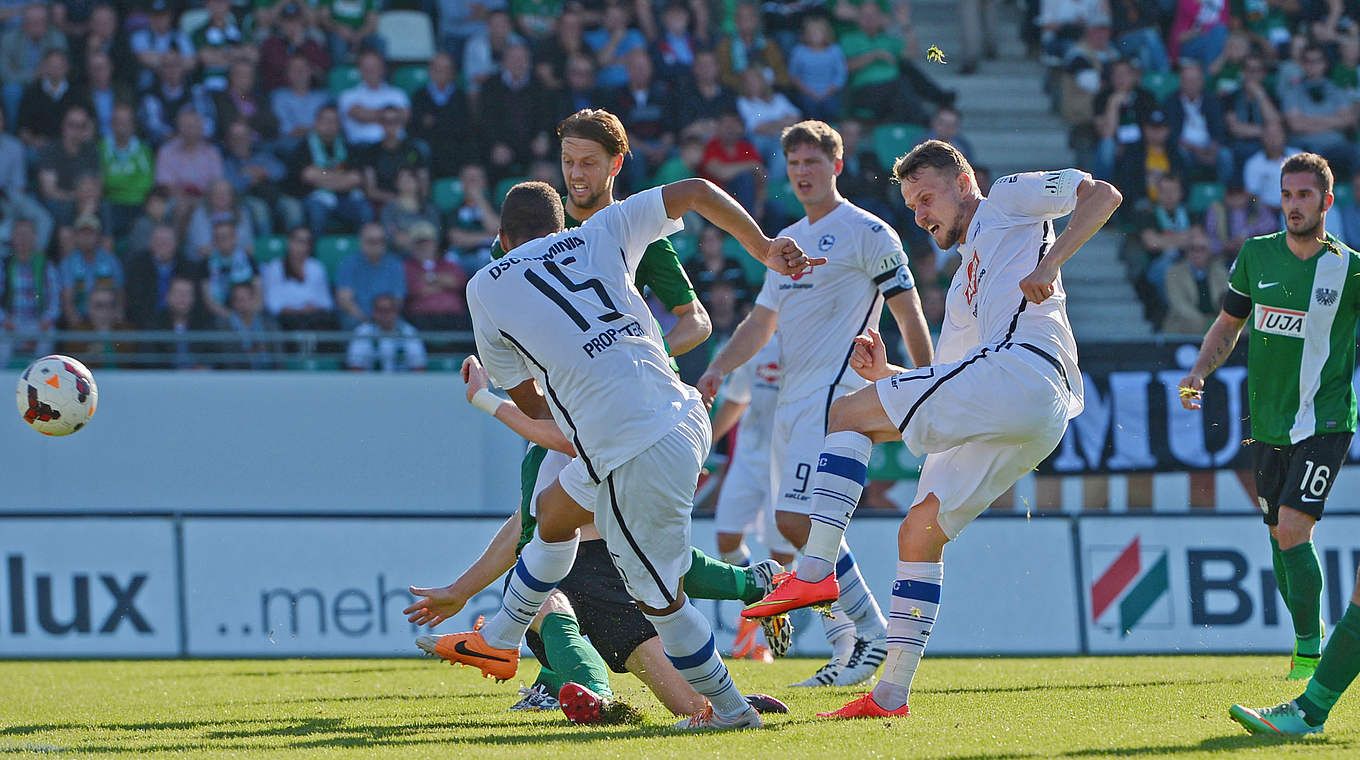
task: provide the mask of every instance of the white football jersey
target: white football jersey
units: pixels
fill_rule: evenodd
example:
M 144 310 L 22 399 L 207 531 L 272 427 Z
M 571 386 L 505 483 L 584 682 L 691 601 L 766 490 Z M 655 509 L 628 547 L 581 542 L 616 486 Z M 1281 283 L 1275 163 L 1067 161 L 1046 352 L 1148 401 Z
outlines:
M 724 393 L 726 398 L 732 401 L 749 404 L 739 423 L 736 442 L 736 450 L 748 452 L 769 461 L 774 415 L 780 386 L 779 343 L 777 334 L 749 361 L 729 375 Z
M 962 261 L 953 278 L 946 302 L 946 314 L 936 354 L 937 363 L 957 362 L 975 347 L 1029 344 L 1060 362 L 1075 397 L 1068 418 L 1081 413 L 1083 392 L 1075 342 L 1065 308 L 1066 297 L 1060 273 L 1055 281 L 1053 295 L 1038 306 L 1025 300 L 1018 282 L 1032 272 L 1055 239 L 1053 220 L 1069 214 L 1075 208 L 1077 187 L 1090 175 L 1076 169 L 1012 174 L 998 179 L 977 208 L 966 235 L 958 250 Z
M 571 438 L 588 471 L 597 481 L 668 434 L 702 400 L 672 372 L 659 328 L 632 280 L 646 246 L 676 226 L 666 215 L 660 187 L 654 188 L 602 209 L 580 226 L 524 244 L 478 271 L 468 283 L 467 296 L 479 355 L 494 383 L 509 389 L 533 377 L 544 391 L 557 424 Z
M 845 200 L 837 208 L 813 224 L 805 217 L 779 233 L 793 238 L 809 257 L 826 257 L 829 262 L 795 278 L 769 271 L 756 303 L 778 313 L 779 363 L 782 373 L 779 403 L 799 401 L 814 395 L 824 396 L 829 404 L 833 398 L 868 384 L 847 366 L 854 338 L 870 326 L 877 326 L 884 299 L 915 287 L 913 277 L 905 264 L 900 238 L 888 224 Z

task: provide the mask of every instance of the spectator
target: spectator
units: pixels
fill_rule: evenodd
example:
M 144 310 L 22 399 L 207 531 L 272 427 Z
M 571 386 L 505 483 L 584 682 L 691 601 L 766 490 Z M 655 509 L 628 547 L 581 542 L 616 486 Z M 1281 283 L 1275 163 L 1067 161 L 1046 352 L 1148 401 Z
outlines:
M 237 120 L 227 125 L 225 138 L 224 177 L 239 200 L 242 208 L 248 212 L 253 228 L 261 234 L 272 230 L 270 207 L 276 207 L 285 221 L 285 229 L 303 223 L 302 208 L 294 203 L 281 203 L 279 184 L 286 175 L 286 167 L 273 152 L 255 140 L 251 129 L 246 122 Z
M 941 105 L 952 105 L 953 95 L 942 90 L 901 57 L 905 48 L 904 42 L 887 29 L 887 18 L 875 2 L 864 2 L 859 7 L 857 28 L 843 35 L 839 43 L 846 57 L 850 74 L 847 97 L 849 106 L 859 115 L 870 114 L 874 119 L 925 124 L 928 114 L 922 105 L 926 100 Z
M 461 171 L 459 177 L 463 186 L 462 203 L 450 213 L 446 224 L 448 241 L 454 255 L 460 262 L 465 271 L 474 272 L 490 261 L 491 245 L 498 233 L 500 222 L 499 215 L 490 199 L 488 180 L 485 170 L 479 164 L 467 164 Z
M 506 51 L 502 73 L 486 83 L 481 94 L 481 143 L 489 148 L 490 172 L 496 179 L 523 174 L 535 157 L 546 157 L 552 145 L 547 129 L 551 119 L 547 110 L 552 105 L 538 83 L 532 80 L 530 52 L 526 47 L 517 45 Z
M 396 175 L 400 169 L 410 169 L 415 172 L 424 194 L 428 195 L 430 178 L 427 157 L 423 147 L 404 135 L 407 112 L 391 107 L 382 110 L 381 122 L 383 133 L 382 139 L 368 148 L 363 158 L 365 179 L 364 186 L 369 202 L 376 206 L 388 203 L 396 197 Z
M 647 43 L 642 33 L 631 25 L 631 13 L 627 5 L 617 0 L 606 5 L 601 28 L 586 32 L 583 38 L 594 53 L 598 65 L 597 86 L 604 88 L 622 88 L 629 82 L 625 63 L 628 53 L 636 49 L 647 50 Z
M 793 49 L 789 64 L 790 77 L 797 91 L 796 100 L 799 108 L 807 118 L 833 122 L 839 118 L 841 109 L 840 94 L 848 79 L 848 71 L 844 53 L 835 42 L 829 21 L 821 17 L 809 17 L 804 21 L 801 42 Z
M 1260 57 L 1260 52 L 1253 54 L 1250 36 L 1240 31 L 1229 34 L 1221 54 L 1205 70 L 1208 83 L 1207 89 L 1225 101 L 1241 87 L 1245 63 L 1254 57 Z
M 110 205 L 104 198 L 101 176 L 95 171 L 87 171 L 77 177 L 74 191 L 73 218 L 78 219 L 87 215 L 98 219 L 105 234 L 100 239 L 100 243 L 103 247 L 112 250 L 114 242 L 112 235 L 107 233 L 112 229 L 112 210 Z M 58 230 L 59 235 L 69 230 L 65 227 Z
M 1162 323 L 1162 332 L 1171 335 L 1188 335 L 1201 336 L 1218 315 L 1228 281 L 1228 271 L 1221 258 L 1213 254 L 1208 237 L 1202 227 L 1190 227 L 1182 259 L 1171 265 L 1166 274 L 1167 313 Z
M 393 197 L 383 205 L 381 216 L 382 225 L 395 250 L 402 254 L 408 254 L 411 248 L 410 234 L 414 224 L 425 222 L 437 228 L 439 220 L 437 211 L 428 199 L 416 169 L 409 167 L 400 167 L 397 172 L 393 185 L 394 189 Z
M 525 37 L 533 41 L 536 45 L 553 33 L 557 19 L 563 11 L 564 5 L 563 0 L 517 0 L 510 6 L 516 25 Z
M 118 81 L 120 86 L 130 85 L 131 73 L 128 66 L 132 53 L 126 36 L 121 32 L 118 12 L 110 3 L 102 2 L 93 6 L 89 16 L 88 30 L 75 34 L 67 29 L 62 29 L 75 44 L 72 50 L 75 60 L 88 60 L 91 54 L 97 51 L 106 55 L 117 67 L 114 78 Z M 55 8 L 64 7 L 58 4 Z
M 1068 49 L 1063 59 L 1062 69 L 1071 76 L 1076 89 L 1086 97 L 1093 97 L 1100 89 L 1103 76 L 1106 66 L 1121 58 L 1119 53 L 1112 44 L 1110 38 L 1110 21 L 1108 16 L 1098 14 L 1088 20 L 1077 42 Z
M 118 293 L 121 304 L 124 284 L 124 274 L 121 264 L 115 256 L 100 245 L 101 224 L 96 216 L 83 216 L 75 221 L 74 248 L 61 260 L 62 292 L 62 311 L 66 327 L 73 328 L 88 323 L 88 299 L 91 292 L 100 287 L 114 288 Z
M 1335 216 L 1339 217 L 1341 232 L 1337 235 L 1345 244 L 1353 249 L 1360 245 L 1360 195 L 1356 191 L 1360 186 L 1360 172 L 1352 176 L 1350 183 L 1351 198 L 1345 203 L 1338 200 L 1334 203 Z
M 1221 256 L 1226 264 L 1232 262 L 1243 244 L 1249 238 L 1272 233 L 1278 229 L 1277 217 L 1264 205 L 1248 192 L 1240 179 L 1234 179 L 1228 183 L 1223 200 L 1212 203 L 1205 213 L 1205 228 L 1212 252 L 1217 256 Z
M 488 25 L 488 17 L 492 11 L 504 11 L 507 7 L 506 0 L 434 0 L 437 7 L 436 17 L 438 21 L 437 32 L 440 42 L 440 46 L 456 59 L 463 57 L 465 48 L 470 39 L 485 32 Z
M 1203 68 L 1195 59 L 1186 59 L 1179 62 L 1180 89 L 1169 96 L 1163 106 L 1175 141 L 1186 158 L 1190 168 L 1202 177 L 1206 172 L 1217 182 L 1224 184 L 1233 173 L 1234 166 L 1231 150 L 1226 147 L 1228 137 L 1221 104 L 1214 94 L 1205 90 Z
M 1152 110 L 1140 126 L 1140 140 L 1127 145 L 1115 169 L 1116 185 L 1125 195 L 1127 207 L 1130 213 L 1137 210 L 1139 202 L 1144 198 L 1156 202 L 1160 178 L 1168 174 L 1178 178 L 1186 175 L 1183 156 L 1172 139 L 1172 133 L 1165 111 Z
M 1253 154 L 1262 148 L 1262 138 L 1267 122 L 1281 122 L 1283 118 L 1274 100 L 1264 85 L 1267 72 L 1266 61 L 1254 55 L 1243 62 L 1241 84 L 1225 104 L 1224 117 L 1230 145 L 1236 164 L 1240 166 Z
M 147 7 L 147 25 L 131 32 L 130 47 L 139 68 L 135 78 L 136 88 L 141 91 L 151 88 L 155 81 L 157 72 L 161 71 L 162 57 L 172 48 L 180 55 L 194 58 L 195 53 L 191 39 L 174 24 L 169 0 L 152 0 Z
M 409 116 L 410 102 L 405 92 L 385 82 L 385 63 L 380 53 L 372 49 L 365 49 L 359 54 L 358 69 L 361 80 L 356 86 L 341 93 L 338 101 L 339 111 L 343 118 L 346 138 L 351 145 L 357 147 L 370 145 L 382 139 L 383 132 L 381 121 L 383 108 L 392 107 L 401 110 L 403 118 Z
M 118 104 L 130 102 L 131 92 L 127 85 L 114 79 L 113 64 L 108 54 L 101 50 L 92 50 L 86 57 L 85 84 L 77 96 L 92 108 L 97 127 L 97 133 L 101 136 L 111 135 L 113 111 Z
M 741 85 L 740 75 L 749 66 L 757 66 L 776 88 L 790 89 L 792 85 L 781 48 L 762 32 L 758 6 L 750 0 L 744 0 L 736 6 L 733 17 L 735 33 L 725 37 L 718 43 L 717 58 L 720 68 L 722 85 L 735 92 Z
M 330 57 L 325 48 L 310 35 L 305 14 L 298 0 L 286 0 L 278 13 L 279 20 L 273 31 L 263 42 L 260 49 L 260 83 L 264 92 L 271 93 L 282 88 L 295 86 L 289 68 L 294 59 L 299 58 L 306 64 L 309 82 L 322 79 L 330 69 Z
M 61 349 L 64 353 L 79 356 L 82 363 L 91 368 L 113 368 L 118 366 L 118 343 L 111 338 L 110 333 L 130 329 L 124 318 L 124 310 L 119 290 L 113 287 L 100 285 L 90 292 L 88 299 L 88 317 L 86 321 L 67 329 L 76 332 L 95 333 L 87 338 L 73 338 L 63 341 Z
M 350 228 L 371 220 L 373 213 L 362 192 L 362 173 L 350 159 L 348 146 L 339 134 L 340 120 L 335 106 L 326 105 L 318 111 L 314 129 L 294 150 L 288 162 L 292 195 L 303 197 L 307 219 L 314 237 L 323 236 L 334 219 L 351 222 Z
M 975 160 L 976 155 L 970 142 L 961 132 L 961 113 L 953 107 L 940 107 L 931 119 L 928 139 L 936 139 L 949 143 L 959 150 L 963 155 L 971 161 Z
M 254 132 L 257 140 L 267 143 L 278 137 L 279 123 L 270 106 L 256 91 L 256 64 L 249 60 L 235 60 L 229 66 L 227 72 L 227 83 L 225 88 L 213 94 L 216 122 L 220 128 L 237 121 L 245 121 Z
M 318 111 L 330 101 L 330 96 L 323 91 L 313 89 L 313 75 L 311 65 L 305 57 L 298 55 L 289 59 L 286 67 L 288 86 L 274 90 L 271 96 L 271 110 L 277 122 L 280 147 L 285 151 L 291 151 L 313 129 Z
M 202 130 L 205 135 L 212 134 L 215 125 L 211 118 L 213 111 L 212 102 L 203 89 L 189 80 L 186 66 L 193 64 L 191 58 L 187 59 L 172 47 L 160 56 L 160 68 L 153 86 L 142 97 L 139 118 L 144 133 L 154 146 L 160 146 L 173 136 L 175 116 L 187 107 L 196 111 L 203 120 Z
M 127 250 L 134 253 L 147 250 L 152 232 L 157 225 L 173 225 L 170 191 L 166 188 L 157 186 L 153 188 L 146 198 L 142 208 L 142 212 L 135 220 L 127 239 Z
M 753 144 L 745 138 L 744 127 L 740 114 L 734 110 L 720 115 L 715 135 L 707 144 L 701 166 L 703 176 L 722 187 L 746 208 L 756 212 L 763 206 L 766 193 L 766 171 L 759 152 Z
M 154 329 L 175 333 L 175 338 L 156 341 L 145 349 L 163 356 L 161 360 L 151 366 L 169 369 L 182 369 L 201 368 L 206 365 L 201 356 L 204 352 L 203 342 L 189 335 L 207 328 L 207 320 L 197 303 L 197 286 L 191 279 L 175 275 L 171 280 L 166 295 L 166 309 L 158 316 Z
M 679 152 L 662 164 L 650 180 L 650 186 L 657 186 L 680 180 L 700 176 L 706 141 L 696 135 L 687 135 L 681 138 Z
M 224 177 L 224 163 L 220 151 L 205 139 L 203 120 L 195 110 L 186 106 L 176 115 L 177 135 L 161 146 L 156 155 L 156 184 L 170 188 L 178 213 L 187 215 L 210 184 Z
M 975 73 L 982 58 L 993 59 L 997 57 L 996 41 L 997 37 L 996 3 L 991 0 L 963 0 L 959 5 L 959 21 L 961 36 L 961 60 L 960 73 L 967 75 Z M 898 6 L 909 13 L 911 5 L 903 3 Z
M 150 149 L 135 134 L 136 123 L 133 108 L 126 103 L 118 103 L 114 109 L 111 122 L 111 134 L 99 140 L 99 170 L 102 175 L 105 196 L 111 205 L 113 224 L 111 232 L 119 240 L 128 233 L 154 183 L 155 169 Z
M 584 30 L 582 12 L 570 6 L 565 8 L 558 19 L 554 36 L 540 42 L 536 56 L 535 75 L 547 90 L 559 90 L 567 86 L 562 74 L 571 74 L 571 59 L 582 55 L 590 60 L 594 77 L 594 62 L 593 53 L 583 38 Z M 589 86 L 579 85 L 577 89 L 582 91 L 595 88 L 593 77 Z
M 761 15 L 764 27 L 777 42 L 782 51 L 788 51 L 795 46 L 804 23 L 809 18 L 823 18 L 830 5 L 826 0 L 766 0 L 760 4 Z
M 35 223 L 24 217 L 14 220 L 9 234 L 10 254 L 0 268 L 0 318 L 5 334 L 0 340 L 0 360 L 8 361 L 15 349 L 14 333 L 51 333 L 60 315 L 62 302 L 59 269 L 56 263 L 48 261 L 38 246 Z M 53 344 L 51 338 L 19 342 L 19 350 L 41 356 L 52 352 Z
M 376 35 L 378 22 L 379 0 L 324 0 L 318 4 L 320 26 L 326 32 L 332 61 L 338 63 L 351 60 L 356 52 L 361 58 L 365 51 L 377 48 L 382 43 Z
M 40 198 L 57 226 L 68 226 L 74 219 L 75 184 L 77 178 L 98 166 L 98 154 L 92 139 L 93 124 L 84 106 L 76 105 L 67 110 L 61 122 L 61 138 L 47 147 L 41 154 L 37 164 Z
M 375 299 L 383 293 L 402 301 L 406 295 L 404 270 L 400 258 L 387 252 L 387 239 L 380 224 L 369 222 L 361 228 L 359 238 L 360 250 L 341 261 L 336 274 L 336 301 L 340 311 L 339 317 L 342 328 L 350 329 L 371 319 Z
M 436 54 L 428 64 L 429 83 L 411 96 L 411 120 L 408 128 L 411 136 L 424 142 L 429 152 L 430 172 L 437 177 L 455 176 L 462 165 L 480 159 L 475 125 L 465 94 L 457 88 L 457 77 L 452 56 L 442 52 Z
M 698 136 L 706 142 L 715 135 L 720 114 L 736 110 L 736 95 L 721 83 L 718 57 L 714 52 L 701 50 L 696 55 L 691 88 L 680 100 L 677 117 L 684 134 Z
M 299 226 L 290 230 L 285 256 L 266 263 L 261 270 L 265 309 L 284 330 L 334 330 L 338 325 L 334 312 L 334 304 L 325 267 L 313 257 L 313 235 L 307 227 Z
M 468 276 L 459 264 L 438 255 L 437 230 L 433 224 L 421 221 L 414 224 L 411 230 L 411 256 L 405 262 L 406 291 L 405 316 L 418 329 L 427 331 L 471 329 L 464 292 Z
M 674 91 L 667 82 L 655 80 L 652 59 L 644 49 L 636 49 L 626 54 L 627 85 L 611 109 L 626 124 L 633 160 L 626 163 L 624 167 L 628 188 L 639 188 L 645 184 L 647 177 L 669 157 L 676 144 Z
M 1281 168 L 1287 157 L 1300 153 L 1300 149 L 1286 144 L 1286 135 L 1284 125 L 1278 122 L 1268 122 L 1262 129 L 1262 148 L 1247 160 L 1243 170 L 1243 183 L 1247 190 L 1276 215 L 1280 213 L 1281 202 L 1280 183 Z
M 557 104 L 554 111 L 554 119 L 559 121 L 580 110 L 594 107 L 601 102 L 607 93 L 602 93 L 595 85 L 595 66 L 591 57 L 583 54 L 572 54 L 567 61 L 565 71 L 565 84 L 555 92 Z
M 346 365 L 351 370 L 376 370 L 387 373 L 402 371 L 420 371 L 424 369 L 427 361 L 425 348 L 415 327 L 400 319 L 398 311 L 398 297 L 385 292 L 374 299 L 372 319 L 358 326 L 348 348 Z
M 201 69 L 201 81 L 205 88 L 212 91 L 226 88 L 228 67 L 235 60 L 244 58 L 253 61 L 258 57 L 258 50 L 248 42 L 231 13 L 231 0 L 206 0 L 205 7 L 209 14 L 208 21 L 191 35 Z
M 204 260 L 204 277 L 201 282 L 201 301 L 211 315 L 226 320 L 229 316 L 229 298 L 231 287 L 242 282 L 258 288 L 258 267 L 238 238 L 236 225 L 230 217 L 223 216 L 215 219 L 212 228 L 212 244 Z
M 672 0 L 662 9 L 661 20 L 661 33 L 655 45 L 655 54 L 661 80 L 677 85 L 682 84 L 689 79 L 699 45 L 691 29 L 691 14 L 689 8 L 680 0 Z
M 196 282 L 202 278 L 202 267 L 189 262 L 180 254 L 178 237 L 173 227 L 167 224 L 157 224 L 151 230 L 147 249 L 138 251 L 130 258 L 126 271 L 126 283 L 128 298 L 128 315 L 133 323 L 141 329 L 153 329 L 167 308 L 167 296 L 172 279 L 177 276 L 188 278 Z
M 0 109 L 0 211 L 6 220 L 24 218 L 32 222 L 37 239 L 37 249 L 46 250 L 51 238 L 53 223 L 51 213 L 29 192 L 27 151 L 20 140 L 5 131 L 6 120 L 2 109 Z M 0 228 L 0 244 L 10 236 Z
M 1140 240 L 1150 256 L 1144 275 L 1146 280 L 1163 299 L 1166 292 L 1165 282 L 1168 269 L 1179 257 L 1190 241 L 1191 218 L 1183 203 L 1184 191 L 1180 178 L 1167 173 L 1158 179 L 1158 196 L 1154 204 L 1145 212 L 1143 222 L 1137 226 L 1141 229 Z
M 51 49 L 44 54 L 36 78 L 27 85 L 19 102 L 16 126 L 18 135 L 32 151 L 40 151 L 58 138 L 63 116 L 71 106 L 85 103 L 69 79 L 69 64 L 66 52 L 60 49 Z
M 20 100 L 25 89 L 37 78 L 40 65 L 49 51 L 58 50 L 67 51 L 67 41 L 65 35 L 51 23 L 49 7 L 46 3 L 34 3 L 23 8 L 21 21 L 18 28 L 11 28 L 0 37 L 0 80 L 3 84 L 3 99 L 5 115 L 13 121 L 18 114 Z
M 256 370 L 273 368 L 274 364 L 273 356 L 279 351 L 276 342 L 265 336 L 278 330 L 278 326 L 270 316 L 264 312 L 259 287 L 248 281 L 232 283 L 229 293 L 229 308 L 225 316 L 219 320 L 218 329 L 233 333 L 233 338 L 219 345 L 218 350 L 230 356 L 222 364 L 222 368 Z
M 484 82 L 493 77 L 499 72 L 506 51 L 513 47 L 527 45 L 526 41 L 513 31 L 510 15 L 505 10 L 495 10 L 488 14 L 485 29 L 469 40 L 463 51 L 463 69 L 464 79 L 470 92 L 474 94 L 479 93 Z
M 853 203 L 886 220 L 892 219 L 898 216 L 896 209 L 900 207 L 899 194 L 889 179 L 891 173 L 880 161 L 871 144 L 864 141 L 864 123 L 856 119 L 846 119 L 841 122 L 839 128 L 843 145 L 843 169 L 837 180 L 838 191 Z M 899 228 L 916 229 L 914 224 L 897 224 Z M 891 206 L 886 200 L 894 201 Z
M 1142 0 L 1111 0 L 1112 27 L 1116 46 L 1125 58 L 1138 61 L 1142 71 L 1167 71 L 1171 67 L 1163 39 L 1162 32 L 1165 11 L 1161 3 L 1146 2 Z
M 1196 60 L 1203 66 L 1207 66 L 1219 56 L 1226 41 L 1231 20 L 1229 4 L 1223 0 L 1179 0 L 1170 32 L 1169 56 L 1176 60 L 1187 58 Z
M 699 300 L 708 304 L 711 291 L 717 284 L 724 284 L 731 287 L 737 301 L 749 301 L 751 295 L 744 268 L 739 261 L 725 253 L 724 245 L 727 238 L 723 231 L 714 225 L 710 224 L 705 226 L 700 234 L 698 248 L 699 256 L 687 262 L 685 267 Z
M 1302 57 L 1303 79 L 1299 87 L 1287 89 L 1282 95 L 1282 107 L 1289 129 L 1291 142 L 1304 150 L 1320 154 L 1327 158 L 1334 172 L 1340 176 L 1348 176 L 1355 167 L 1355 149 L 1345 134 L 1357 125 L 1357 110 L 1348 93 L 1326 78 L 1329 65 L 1325 49 L 1319 44 L 1310 44 L 1304 50 Z
M 1041 27 L 1040 42 L 1043 54 L 1042 61 L 1049 66 L 1058 66 L 1066 55 L 1067 51 L 1081 35 L 1088 22 L 1105 11 L 1101 0 L 1041 0 L 1037 23 Z
M 779 178 L 784 176 L 784 157 L 779 137 L 785 128 L 801 120 L 803 114 L 782 94 L 774 92 L 770 84 L 757 69 L 748 67 L 742 74 L 742 89 L 737 101 L 737 108 L 742 117 L 745 132 L 758 151 L 771 176 Z
M 185 233 L 184 251 L 187 258 L 192 261 L 203 261 L 216 244 L 214 228 L 222 220 L 228 220 L 236 229 L 236 240 L 241 241 L 247 250 L 253 248 L 253 241 L 257 233 L 251 215 L 242 208 L 230 182 L 225 177 L 212 181 L 201 199 L 192 210 Z

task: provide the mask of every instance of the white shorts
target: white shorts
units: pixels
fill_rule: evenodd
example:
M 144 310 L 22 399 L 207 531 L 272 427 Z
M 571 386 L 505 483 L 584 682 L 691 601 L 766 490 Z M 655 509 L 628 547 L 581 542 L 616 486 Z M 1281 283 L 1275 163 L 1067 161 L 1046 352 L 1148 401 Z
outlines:
M 772 464 L 777 477 L 774 504 L 776 510 L 802 514 L 811 513 L 811 482 L 825 443 L 828 402 L 824 395 L 816 394 L 800 400 L 789 402 L 780 401 L 776 409 L 773 424 L 771 452 Z M 836 396 L 844 395 L 844 391 L 838 389 Z
M 773 551 L 792 553 L 797 550 L 780 534 L 774 520 L 774 501 L 772 497 L 776 482 L 770 459 L 770 450 L 768 446 L 762 449 L 738 448 L 729 463 L 715 505 L 715 531 L 720 534 L 739 534 L 764 544 Z
M 1016 343 L 1001 349 L 978 349 L 960 361 L 916 369 L 876 382 L 876 391 L 886 414 L 901 429 L 904 443 L 916 454 L 928 454 L 919 477 L 916 503 L 932 492 L 940 501 L 938 522 L 951 539 L 1026 473 L 1035 467 L 1056 448 L 1065 430 L 1072 393 L 1060 371 L 1049 360 Z
M 664 608 L 674 603 L 681 579 L 691 566 L 691 514 L 698 476 L 711 444 L 711 427 L 704 406 L 697 403 L 672 431 L 650 447 L 613 470 L 597 485 L 590 477 L 581 459 L 573 459 L 558 477 L 565 492 L 582 507 L 594 513 L 596 525 L 633 599 L 651 608 Z

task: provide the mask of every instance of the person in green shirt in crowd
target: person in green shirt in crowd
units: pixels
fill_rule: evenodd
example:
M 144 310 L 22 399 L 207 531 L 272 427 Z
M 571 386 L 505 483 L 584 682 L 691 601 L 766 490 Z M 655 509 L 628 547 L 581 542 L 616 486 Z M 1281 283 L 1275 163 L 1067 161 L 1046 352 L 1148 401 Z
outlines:
M 110 121 L 111 134 L 100 139 L 98 148 L 104 195 L 111 205 L 114 223 L 113 236 L 120 238 L 127 233 L 142 210 L 142 205 L 154 184 L 154 161 L 149 147 L 135 135 L 136 122 L 133 107 L 125 103 L 117 103 L 114 108 Z
M 321 28 L 326 32 L 332 61 L 343 62 L 352 60 L 363 46 L 378 46 L 377 29 L 380 4 L 378 0 L 318 0 L 318 18 Z

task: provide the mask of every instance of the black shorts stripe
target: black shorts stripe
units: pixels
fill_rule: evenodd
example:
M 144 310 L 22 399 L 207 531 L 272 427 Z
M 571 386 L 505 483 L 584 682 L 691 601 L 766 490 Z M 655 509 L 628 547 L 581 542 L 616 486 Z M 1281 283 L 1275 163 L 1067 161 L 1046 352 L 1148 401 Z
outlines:
M 1030 351 L 1038 355 L 1055 368 L 1069 391 L 1071 391 L 1071 386 L 1065 371 L 1060 361 L 1045 351 L 1037 347 L 1027 343 L 1020 343 L 1016 344 L 1007 344 L 1006 348 L 1012 345 L 1017 345 Z
M 908 411 L 898 428 L 901 433 L 905 431 L 911 419 L 925 400 L 947 381 L 960 373 L 963 369 L 984 357 L 993 350 L 985 347 L 978 355 L 964 362 L 934 382 L 916 401 Z
M 500 334 L 515 345 L 517 349 L 543 373 L 545 391 L 561 414 L 563 418 L 572 429 L 572 440 L 578 455 L 586 466 L 588 473 L 597 485 L 601 482 L 582 444 L 576 431 L 576 426 L 566 409 L 557 396 L 549 381 L 547 368 L 533 357 L 522 344 L 505 331 L 500 329 Z
M 848 367 L 848 362 L 853 352 L 854 344 L 854 338 L 863 333 L 870 318 L 881 309 L 881 294 L 876 293 L 859 327 L 852 338 L 846 354 L 841 364 L 839 371 L 828 389 L 824 410 L 824 416 L 823 434 L 825 435 L 829 421 L 829 410 L 834 398 L 835 390 L 843 377 Z
M 646 568 L 666 601 L 668 606 L 675 603 L 675 599 L 648 558 L 643 552 L 627 527 L 617 501 L 612 471 L 606 478 L 612 513 L 625 539 Z

